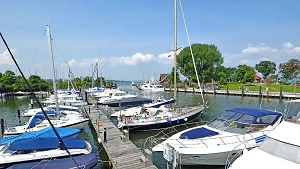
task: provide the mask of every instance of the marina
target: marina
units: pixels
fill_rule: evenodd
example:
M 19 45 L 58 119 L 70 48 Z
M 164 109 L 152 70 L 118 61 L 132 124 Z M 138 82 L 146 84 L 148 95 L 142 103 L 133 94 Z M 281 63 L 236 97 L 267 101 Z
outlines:
M 99 158 L 98 165 L 94 168 L 99 169 L 108 169 L 113 166 L 120 168 L 119 164 L 133 168 L 132 166 L 136 166 L 144 168 L 151 167 L 161 169 L 166 169 L 166 162 L 163 158 L 161 153 L 156 152 L 152 153 L 153 165 L 144 157 L 148 157 L 151 161 L 151 153 L 147 154 L 143 153 L 144 148 L 144 144 L 147 138 L 158 133 L 159 132 L 154 130 L 134 132 L 125 133 L 116 128 L 116 120 L 108 118 L 109 116 L 109 109 L 106 110 L 105 106 L 98 106 L 98 111 L 96 101 L 89 96 L 88 101 L 92 104 L 84 107 L 89 115 L 91 120 L 90 125 L 86 126 L 78 136 L 79 137 L 86 139 L 90 142 L 93 148 L 92 152 L 96 153 Z M 260 106 L 265 109 L 277 110 L 282 112 L 284 108 L 283 103 L 285 99 L 264 98 L 260 99 L 256 97 L 248 97 L 220 95 L 205 95 L 205 99 L 210 107 L 204 110 L 203 117 L 195 119 L 195 121 L 202 123 L 209 121 L 220 115 L 225 108 L 244 107 L 248 107 L 259 108 Z M 12 124 L 17 122 L 17 110 L 20 109 L 22 110 L 27 109 L 30 98 L 17 99 L 13 98 L 8 98 L 1 103 L 0 110 L 2 114 L 1 117 L 7 120 L 8 124 Z M 178 98 L 184 98 L 185 102 L 178 105 L 183 104 L 193 105 L 197 104 L 197 100 L 201 99 L 200 95 L 196 93 L 190 93 L 178 92 Z M 145 94 L 134 87 L 130 86 L 130 82 L 129 84 L 124 86 L 123 90 L 132 93 Z M 173 94 L 169 92 L 159 93 L 168 99 Z M 225 168 L 218 166 L 207 166 L 201 168 L 218 169 Z M 104 139 L 104 128 L 106 128 L 106 138 L 107 144 L 103 143 Z M 153 94 L 147 97 L 154 98 L 158 95 L 157 94 Z M 182 166 L 183 169 L 189 169 L 189 166 Z M 98 120 L 98 125 L 96 125 L 96 120 Z M 102 143 L 98 143 L 100 139 Z

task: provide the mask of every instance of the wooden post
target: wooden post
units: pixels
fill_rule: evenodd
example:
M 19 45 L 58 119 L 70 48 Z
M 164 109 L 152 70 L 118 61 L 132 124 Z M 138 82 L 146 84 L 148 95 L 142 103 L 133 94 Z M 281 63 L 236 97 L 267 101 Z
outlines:
M 88 104 L 89 104 L 88 100 L 88 96 L 86 90 L 85 92 L 85 100 L 87 103 Z
M 261 98 L 262 96 L 262 86 L 260 86 L 259 95 Z
M 20 114 L 20 110 L 17 110 L 18 119 L 19 121 L 18 120 L 19 124 L 21 123 Z
M 229 85 L 226 86 L 227 90 L 226 88 L 227 92 L 227 95 L 229 95 L 228 86 Z
M 1 123 L 0 121 L 1 125 L 1 135 L 3 139 L 4 130 L 5 132 L 4 125 L 4 119 L 1 119 Z
M 193 85 L 193 93 L 195 93 L 195 90 Z
M 283 96 L 282 93 L 282 86 L 280 86 L 280 95 L 279 96 L 281 100 Z
M 153 165 L 153 157 L 152 153 L 149 149 L 145 149 L 144 152 L 145 158 L 146 156 L 145 167 L 149 167 Z
M 244 86 L 242 86 L 242 96 L 244 96 Z
M 106 128 L 105 129 L 104 127 L 103 136 L 104 141 L 102 142 L 106 142 L 107 141 L 106 134 Z

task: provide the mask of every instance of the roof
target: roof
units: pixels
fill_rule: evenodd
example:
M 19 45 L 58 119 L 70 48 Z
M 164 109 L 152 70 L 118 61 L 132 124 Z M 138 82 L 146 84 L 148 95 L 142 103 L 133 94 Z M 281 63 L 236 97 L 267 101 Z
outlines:
M 281 117 L 282 113 L 269 110 L 262 109 L 252 108 L 235 108 L 233 109 L 227 110 L 225 111 L 230 111 L 232 112 L 244 114 L 253 116 L 258 117 L 269 115 L 280 115 Z
M 171 74 L 160 74 L 160 76 L 159 81 L 163 81 Z
M 262 78 L 260 77 L 256 74 L 253 75 L 255 80 L 260 80 Z
M 34 150 L 39 150 L 56 149 L 60 148 L 58 138 L 54 137 L 51 137 L 47 138 L 28 138 L 14 141 L 8 148 L 10 150 L 15 151 Z M 70 149 L 81 149 L 85 148 L 85 142 L 83 139 L 79 138 L 63 138 L 63 141 L 67 148 Z

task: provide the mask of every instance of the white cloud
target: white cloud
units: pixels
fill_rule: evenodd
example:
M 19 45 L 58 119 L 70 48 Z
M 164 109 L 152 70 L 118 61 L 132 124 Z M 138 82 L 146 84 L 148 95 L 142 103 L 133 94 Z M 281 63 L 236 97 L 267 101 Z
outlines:
M 282 45 L 284 49 L 285 48 L 293 48 L 294 46 L 291 42 L 287 42 Z
M 97 63 L 95 62 L 100 62 L 99 59 L 100 58 L 86 58 L 79 60 L 72 59 L 68 61 L 67 61 L 70 67 L 80 67 L 91 66 L 92 64 L 94 65 Z M 101 62 L 102 66 L 105 61 L 105 59 L 101 58 Z M 61 65 L 64 66 L 64 63 Z
M 253 66 L 261 61 L 266 60 L 268 60 L 276 63 L 277 64 L 288 61 L 290 59 L 295 58 L 299 58 L 300 51 L 300 47 L 295 46 L 290 42 L 285 42 L 287 43 L 283 43 L 281 49 L 277 49 L 273 47 L 271 47 L 263 43 L 256 45 L 249 44 L 248 47 L 242 50 L 241 53 L 234 54 L 224 53 L 223 55 L 224 61 L 224 65 L 227 66 L 235 67 L 239 65 L 240 64 L 246 64 L 250 66 Z
M 263 43 L 260 43 L 259 46 L 252 46 L 252 45 L 247 47 L 247 48 L 242 51 L 243 54 L 252 54 L 257 53 L 268 52 L 272 52 L 273 50 L 271 47 L 267 46 Z
M 139 63 L 144 63 L 154 60 L 155 58 L 153 54 L 147 54 L 137 53 L 132 56 L 130 57 L 110 57 L 110 61 L 112 65 L 116 66 L 117 65 L 137 65 Z
M 251 61 L 247 59 L 244 59 L 239 62 L 242 64 L 246 64 L 251 63 Z
M 1 53 L 0 54 L 0 65 L 13 65 L 14 63 L 8 51 L 9 50 L 6 50 Z M 13 54 L 16 53 L 16 49 L 11 49 L 11 51 Z

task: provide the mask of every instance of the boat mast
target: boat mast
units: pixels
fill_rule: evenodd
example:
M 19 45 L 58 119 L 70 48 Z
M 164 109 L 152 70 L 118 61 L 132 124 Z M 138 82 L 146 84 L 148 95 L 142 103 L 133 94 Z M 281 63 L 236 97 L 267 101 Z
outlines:
M 177 45 L 177 0 L 174 0 L 174 99 L 176 100 L 176 79 L 177 81 L 176 74 L 176 61 Z M 176 109 L 176 101 L 174 103 L 174 109 Z
M 58 97 L 57 94 L 56 79 L 55 70 L 54 61 L 52 49 L 52 45 L 50 31 L 50 27 L 51 26 L 47 25 L 46 26 L 48 41 L 49 52 L 52 64 L 53 81 L 53 86 L 55 98 L 56 110 L 57 114 L 59 111 Z

